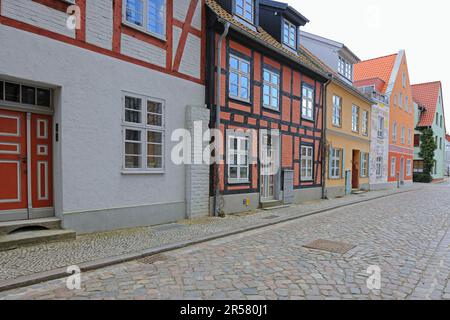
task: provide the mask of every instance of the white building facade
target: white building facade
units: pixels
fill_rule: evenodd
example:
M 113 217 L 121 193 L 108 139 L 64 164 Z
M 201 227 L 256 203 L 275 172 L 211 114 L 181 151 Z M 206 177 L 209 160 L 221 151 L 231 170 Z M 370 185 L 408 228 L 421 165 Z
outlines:
M 0 172 L 4 179 L 0 188 L 0 221 L 11 221 L 55 216 L 61 219 L 63 227 L 82 233 L 165 223 L 197 215 L 208 214 L 209 167 L 176 165 L 170 160 L 171 148 L 178 143 L 171 140 L 171 133 L 178 128 L 193 129 L 193 121 L 202 120 L 207 127 L 210 112 L 204 106 L 205 97 L 204 74 L 204 25 L 202 0 L 149 0 L 144 7 L 135 6 L 136 1 L 90 0 L 76 0 L 80 14 L 79 29 L 73 30 L 67 27 L 69 1 L 0 0 Z

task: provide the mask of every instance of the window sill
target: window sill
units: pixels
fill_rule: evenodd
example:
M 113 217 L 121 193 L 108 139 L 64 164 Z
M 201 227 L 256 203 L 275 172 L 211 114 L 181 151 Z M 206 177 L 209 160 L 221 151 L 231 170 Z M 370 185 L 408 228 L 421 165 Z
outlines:
M 278 109 L 273 108 L 268 106 L 263 105 L 263 109 L 267 110 L 265 111 L 273 112 L 279 114 L 280 114 L 280 110 Z
M 121 173 L 123 175 L 160 175 L 165 174 L 165 171 L 161 170 L 156 171 L 134 171 L 122 170 Z
M 245 99 L 229 95 L 229 99 L 232 101 L 236 102 L 237 103 L 243 103 L 250 106 L 252 105 L 252 101 L 251 103 L 250 99 Z
M 228 181 L 228 185 L 249 185 L 250 183 L 250 181 L 246 180 L 235 180 L 229 179 Z
M 303 183 L 307 182 L 305 183 L 314 182 L 314 181 L 311 177 L 310 179 L 306 179 L 300 178 L 300 182 L 305 182 Z
M 303 116 L 302 115 L 301 119 L 307 121 L 311 122 L 315 122 L 314 118 L 311 118 Z
M 167 40 L 166 35 L 162 35 L 151 32 L 137 26 L 133 24 L 126 21 L 122 21 L 122 25 L 127 27 L 139 33 L 144 36 L 150 37 L 160 41 L 167 42 Z

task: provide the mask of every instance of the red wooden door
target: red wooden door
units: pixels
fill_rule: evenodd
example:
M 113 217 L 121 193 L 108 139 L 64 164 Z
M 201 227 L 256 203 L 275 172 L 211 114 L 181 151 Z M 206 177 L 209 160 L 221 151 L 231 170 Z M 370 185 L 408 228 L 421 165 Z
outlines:
M 44 115 L 32 114 L 31 117 L 31 172 L 32 208 L 45 208 L 53 206 L 53 199 L 52 152 L 52 120 L 51 116 Z
M 27 150 L 26 117 L 26 113 L 3 110 L 0 109 L 0 221 L 2 211 L 10 210 L 26 209 L 28 204 L 27 197 Z
M 42 115 L 20 112 L 4 110 L 0 109 L 0 221 L 31 219 L 38 216 L 32 210 L 43 208 L 52 208 L 53 204 L 52 135 L 52 116 Z

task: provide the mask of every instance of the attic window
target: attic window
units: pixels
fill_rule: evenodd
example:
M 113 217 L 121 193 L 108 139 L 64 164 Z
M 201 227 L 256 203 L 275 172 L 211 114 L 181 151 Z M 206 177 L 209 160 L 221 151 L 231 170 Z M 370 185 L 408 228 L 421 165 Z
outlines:
M 296 44 L 297 32 L 296 34 L 297 29 L 295 25 L 286 20 L 284 20 L 283 27 L 283 43 L 291 48 L 295 50 L 296 48 Z
M 235 0 L 235 6 L 234 10 L 236 15 L 253 24 L 254 22 L 254 14 L 255 10 L 254 5 L 254 0 Z

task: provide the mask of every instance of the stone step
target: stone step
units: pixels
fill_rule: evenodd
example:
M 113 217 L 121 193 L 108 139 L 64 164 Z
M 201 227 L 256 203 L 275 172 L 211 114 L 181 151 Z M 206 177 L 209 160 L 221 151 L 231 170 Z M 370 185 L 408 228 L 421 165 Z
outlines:
M 25 228 L 44 228 L 48 230 L 54 230 L 61 229 L 61 220 L 57 218 L 53 217 L 51 218 L 34 219 L 28 220 L 20 220 L 16 221 L 0 222 L 0 236 L 6 235 L 11 233 L 17 230 Z
M 278 206 L 270 207 L 262 208 L 262 210 L 267 211 L 275 210 L 279 209 L 283 209 L 288 208 L 291 206 L 289 205 L 282 205 Z
M 29 231 L 17 232 L 5 235 L 0 236 L 0 251 L 10 250 L 21 246 L 56 241 L 71 240 L 76 239 L 76 232 L 71 230 L 39 230 L 37 231 Z
M 284 203 L 280 200 L 272 200 L 270 201 L 265 201 L 261 202 L 261 208 L 263 209 L 277 207 L 281 206 Z

